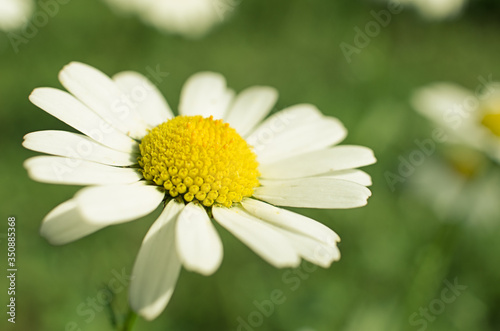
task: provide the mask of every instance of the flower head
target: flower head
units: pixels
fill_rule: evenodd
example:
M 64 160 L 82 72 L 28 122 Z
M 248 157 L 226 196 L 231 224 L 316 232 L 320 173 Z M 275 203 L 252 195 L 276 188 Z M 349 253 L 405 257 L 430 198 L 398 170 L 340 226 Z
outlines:
M 412 105 L 417 111 L 433 121 L 445 130 L 450 137 L 450 142 L 462 144 L 482 152 L 498 162 L 500 161 L 500 83 L 494 82 L 483 82 L 474 92 L 452 83 L 435 83 L 417 90 L 412 96 Z
M 474 92 L 452 83 L 435 83 L 421 88 L 414 92 L 411 101 L 414 108 L 444 130 L 447 144 L 440 158 L 426 161 L 412 182 L 416 193 L 429 203 L 439 217 L 445 220 L 460 220 L 476 224 L 491 224 L 500 209 L 495 202 L 500 196 L 499 184 L 500 180 L 497 168 L 488 166 L 493 162 L 500 162 L 500 101 L 500 84 L 481 79 L 481 85 Z
M 178 117 L 174 116 L 169 106 L 153 84 L 140 74 L 132 72 L 119 73 L 111 79 L 101 72 L 83 63 L 71 63 L 62 70 L 58 78 L 70 93 L 51 88 L 36 88 L 29 98 L 33 103 L 84 134 L 61 131 L 41 131 L 26 135 L 23 145 L 27 148 L 55 156 L 37 156 L 27 160 L 24 165 L 33 179 L 50 183 L 90 185 L 77 192 L 73 198 L 56 207 L 43 220 L 41 234 L 54 244 L 64 244 L 78 239 L 109 225 L 127 222 L 148 214 L 162 204 L 164 210 L 145 236 L 134 266 L 129 300 L 133 309 L 146 318 L 153 319 L 161 313 L 173 292 L 181 267 L 207 275 L 214 273 L 222 262 L 223 250 L 221 241 L 213 223 L 213 219 L 238 238 L 263 259 L 277 267 L 297 267 L 302 258 L 325 268 L 339 258 L 338 235 L 326 226 L 307 217 L 275 206 L 326 208 L 351 208 L 365 205 L 371 193 L 366 187 L 371 184 L 370 175 L 355 168 L 375 163 L 372 150 L 359 146 L 335 146 L 346 137 L 346 130 L 337 118 L 323 116 L 314 106 L 305 104 L 293 106 L 276 113 L 264 120 L 277 101 L 277 91 L 271 87 L 253 86 L 236 95 L 226 87 L 225 79 L 220 74 L 205 72 L 196 74 L 188 79 L 182 91 Z

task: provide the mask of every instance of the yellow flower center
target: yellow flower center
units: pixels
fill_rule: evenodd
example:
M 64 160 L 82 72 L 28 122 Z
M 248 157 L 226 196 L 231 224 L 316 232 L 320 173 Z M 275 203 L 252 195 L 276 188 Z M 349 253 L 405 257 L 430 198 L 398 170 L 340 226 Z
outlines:
M 500 113 L 489 113 L 491 114 L 486 114 L 482 120 L 481 124 L 485 126 L 487 128 L 495 135 L 499 137 L 500 137 Z
M 487 164 L 487 160 L 483 154 L 473 149 L 465 148 L 458 146 L 450 146 L 445 152 L 446 159 L 456 173 L 466 179 L 474 178 L 479 174 L 480 174 Z
M 257 169 L 258 163 L 250 145 L 232 128 L 221 120 L 216 120 L 199 116 L 178 116 L 152 129 L 143 139 L 140 145 L 141 154 L 138 161 L 145 179 L 165 188 L 171 197 L 181 196 L 187 202 L 196 200 L 208 207 L 216 203 L 229 207 L 235 202 L 240 202 L 242 198 L 251 196 L 255 187 L 259 186 L 258 178 L 260 174 Z

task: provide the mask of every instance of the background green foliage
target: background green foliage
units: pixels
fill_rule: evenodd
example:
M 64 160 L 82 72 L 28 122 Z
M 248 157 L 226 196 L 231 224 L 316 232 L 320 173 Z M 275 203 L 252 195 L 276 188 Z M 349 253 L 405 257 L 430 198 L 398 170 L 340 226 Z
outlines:
M 189 40 L 160 33 L 132 17 L 117 16 L 99 0 L 71 0 L 15 54 L 6 33 L 0 34 L 0 169 L 1 251 L 6 252 L 5 236 L 8 216 L 17 217 L 17 323 L 13 328 L 2 311 L 1 330 L 63 330 L 72 320 L 83 330 L 111 330 L 108 310 L 95 311 L 95 318 L 77 313 L 77 306 L 98 294 L 114 276 L 112 271 L 130 271 L 142 238 L 159 212 L 134 222 L 111 227 L 63 247 L 51 247 L 38 233 L 41 220 L 53 207 L 71 197 L 79 188 L 37 183 L 28 179 L 22 164 L 25 159 L 36 154 L 21 148 L 22 136 L 28 132 L 47 129 L 69 130 L 67 126 L 30 104 L 27 97 L 33 88 L 43 86 L 61 87 L 56 74 L 68 62 L 75 60 L 90 64 L 110 75 L 127 69 L 147 74 L 147 68 L 159 66 L 170 75 L 158 86 L 173 108 L 177 107 L 181 86 L 189 75 L 201 70 L 220 71 L 236 91 L 255 84 L 275 86 L 281 93 L 274 111 L 298 103 L 313 103 L 326 114 L 340 118 L 350 131 L 345 143 L 365 145 L 374 149 L 379 163 L 366 169 L 373 177 L 373 195 L 367 207 L 353 210 L 300 210 L 305 214 L 325 223 L 341 235 L 342 260 L 326 270 L 296 271 L 274 269 L 219 226 L 225 248 L 224 263 L 216 274 L 209 278 L 183 270 L 174 295 L 165 312 L 153 322 L 138 321 L 136 330 L 236 330 L 239 316 L 245 320 L 256 308 L 253 301 L 268 300 L 273 290 L 281 290 L 286 298 L 256 330 L 297 331 L 418 330 L 419 326 L 409 325 L 410 316 L 440 296 L 446 280 L 468 287 L 427 326 L 427 330 L 500 330 L 499 216 L 486 226 L 460 222 L 443 222 L 424 201 L 417 199 L 408 184 L 411 177 L 392 192 L 384 177 L 384 171 L 396 171 L 400 155 L 407 155 L 416 148 L 414 140 L 430 137 L 432 126 L 411 109 L 408 100 L 413 89 L 434 81 L 453 81 L 474 89 L 478 75 L 498 77 L 500 55 L 498 8 L 494 1 L 473 1 L 460 19 L 444 22 L 426 22 L 410 9 L 392 17 L 391 22 L 348 64 L 339 46 L 340 42 L 353 43 L 355 25 L 361 28 L 373 18 L 369 11 L 385 9 L 385 3 L 350 1 L 242 1 L 230 20 L 199 40 Z M 117 311 L 125 313 L 126 289 L 115 299 Z M 0 277 L 0 288 L 3 308 L 6 303 L 6 277 Z M 439 146 L 435 157 L 447 146 Z M 0 258 L 4 267 L 5 252 Z

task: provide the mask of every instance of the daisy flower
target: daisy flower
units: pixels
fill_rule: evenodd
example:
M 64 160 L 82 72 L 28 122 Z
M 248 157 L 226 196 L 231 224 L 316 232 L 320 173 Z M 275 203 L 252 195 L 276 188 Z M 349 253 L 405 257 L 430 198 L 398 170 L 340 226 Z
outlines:
M 496 202 L 500 197 L 500 174 L 494 162 L 500 162 L 500 84 L 484 81 L 476 91 L 471 91 L 452 83 L 435 83 L 419 89 L 413 94 L 411 103 L 417 111 L 446 131 L 447 143 L 440 157 L 427 161 L 417 173 L 412 183 L 415 192 L 429 202 L 438 215 L 445 220 L 462 220 L 477 224 L 487 224 L 497 216 L 500 208 Z
M 494 82 L 484 82 L 474 92 L 452 83 L 435 83 L 419 89 L 413 94 L 411 102 L 416 110 L 445 130 L 450 137 L 450 142 L 468 146 L 484 153 L 497 162 L 500 162 L 500 83 Z
M 222 22 L 234 9 L 235 5 L 233 0 L 184 0 L 180 1 L 176 0 L 105 0 L 113 7 L 127 13 L 132 13 L 136 14 L 145 22 L 152 25 L 158 29 L 165 32 L 183 35 L 189 37 L 197 37 L 204 34 L 218 23 Z
M 40 233 L 52 244 L 65 244 L 83 237 L 109 225 L 128 222 L 151 213 L 161 204 L 163 210 L 144 238 L 133 268 L 130 295 L 130 306 L 147 320 L 154 319 L 163 311 L 173 292 L 181 267 L 205 275 L 213 274 L 222 262 L 223 247 L 213 222 L 217 222 L 270 264 L 279 268 L 297 267 L 302 258 L 325 268 L 341 257 L 336 243 L 341 239 L 330 228 L 309 218 L 276 206 L 323 208 L 353 208 L 365 205 L 371 193 L 366 187 L 371 184 L 371 176 L 355 168 L 375 163 L 373 152 L 368 148 L 359 146 L 335 146 L 346 137 L 347 131 L 338 119 L 324 116 L 312 105 L 302 104 L 289 107 L 264 119 L 277 101 L 277 91 L 271 87 L 259 86 L 249 87 L 237 95 L 227 87 L 224 77 L 217 73 L 203 72 L 189 77 L 182 90 L 179 107 L 179 116 L 175 116 L 155 85 L 139 73 L 123 72 L 111 78 L 94 68 L 81 63 L 70 63 L 60 72 L 59 79 L 68 92 L 52 88 L 36 88 L 29 97 L 34 104 L 82 133 L 59 131 L 43 131 L 27 134 L 23 144 L 25 148 L 53 155 L 33 157 L 25 161 L 30 178 L 41 182 L 89 186 L 77 192 L 74 197 L 53 209 L 43 220 Z
M 29 20 L 32 14 L 33 10 L 33 1 L 29 0 L 0 0 L 0 30 L 4 30 L 6 31 L 19 29 L 23 27 Z

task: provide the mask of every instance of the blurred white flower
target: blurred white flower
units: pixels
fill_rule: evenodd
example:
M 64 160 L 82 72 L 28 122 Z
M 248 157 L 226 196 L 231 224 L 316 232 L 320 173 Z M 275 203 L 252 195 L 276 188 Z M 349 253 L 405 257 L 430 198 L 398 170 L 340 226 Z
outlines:
M 6 31 L 19 29 L 26 25 L 30 18 L 32 14 L 34 8 L 34 4 L 32 0 L 0 0 L 0 30 L 4 30 Z
M 429 203 L 443 220 L 465 220 L 476 224 L 481 223 L 485 224 L 498 218 L 500 211 L 500 174 L 498 166 L 500 159 L 500 84 L 482 79 L 482 84 L 472 91 L 452 83 L 435 83 L 417 90 L 412 96 L 411 103 L 417 111 L 428 118 L 445 131 L 448 138 L 440 156 L 426 160 L 419 168 L 411 182 L 416 193 Z
M 147 0 L 105 0 L 113 7 L 119 10 L 130 13 L 135 13 L 145 22 L 154 26 L 160 30 L 170 33 L 178 34 L 190 37 L 197 37 L 203 35 L 215 25 L 225 20 L 230 13 L 234 10 L 241 0 Z
M 395 0 L 406 6 L 411 6 L 415 8 L 424 18 L 431 20 L 443 20 L 449 18 L 455 17 L 460 13 L 464 6 L 467 0 Z
M 470 225 L 487 227 L 495 222 L 500 214 L 500 175 L 498 169 L 488 168 L 488 161 L 477 152 L 463 148 L 455 148 L 450 152 L 446 153 L 444 158 L 431 158 L 424 163 L 415 174 L 410 183 L 413 191 L 421 200 L 429 204 L 439 218 L 444 221 L 449 222 L 463 221 Z
M 450 142 L 464 144 L 485 153 L 493 159 L 500 163 L 500 83 L 490 82 L 472 91 L 452 83 L 436 83 L 419 89 L 413 94 L 411 102 L 416 110 L 433 121 L 439 126 L 446 130 L 450 137 Z
M 278 96 L 274 88 L 263 86 L 249 87 L 237 95 L 228 87 L 222 75 L 209 72 L 198 73 L 187 80 L 181 93 L 179 109 L 180 116 L 175 116 L 164 98 L 148 79 L 136 72 L 122 72 L 111 78 L 91 66 L 73 62 L 60 71 L 59 80 L 70 93 L 52 88 L 38 88 L 29 96 L 32 103 L 84 134 L 52 130 L 31 133 L 25 136 L 23 147 L 56 156 L 37 156 L 26 160 L 25 165 L 31 178 L 41 182 L 72 185 L 88 185 L 49 213 L 42 223 L 41 234 L 54 244 L 64 244 L 81 238 L 110 225 L 128 222 L 149 214 L 162 204 L 163 211 L 145 237 L 134 266 L 130 292 L 130 302 L 133 309 L 147 319 L 154 319 L 163 311 L 173 292 L 181 267 L 209 276 L 219 268 L 223 257 L 223 247 L 211 217 L 265 260 L 276 267 L 297 267 L 302 258 L 325 268 L 341 257 L 336 243 L 341 239 L 330 228 L 305 216 L 275 206 L 322 208 L 352 208 L 364 206 L 370 195 L 371 176 L 357 168 L 376 162 L 372 149 L 360 146 L 336 146 L 347 136 L 347 130 L 337 118 L 324 116 L 314 105 L 302 104 L 287 108 L 263 120 L 273 108 Z

